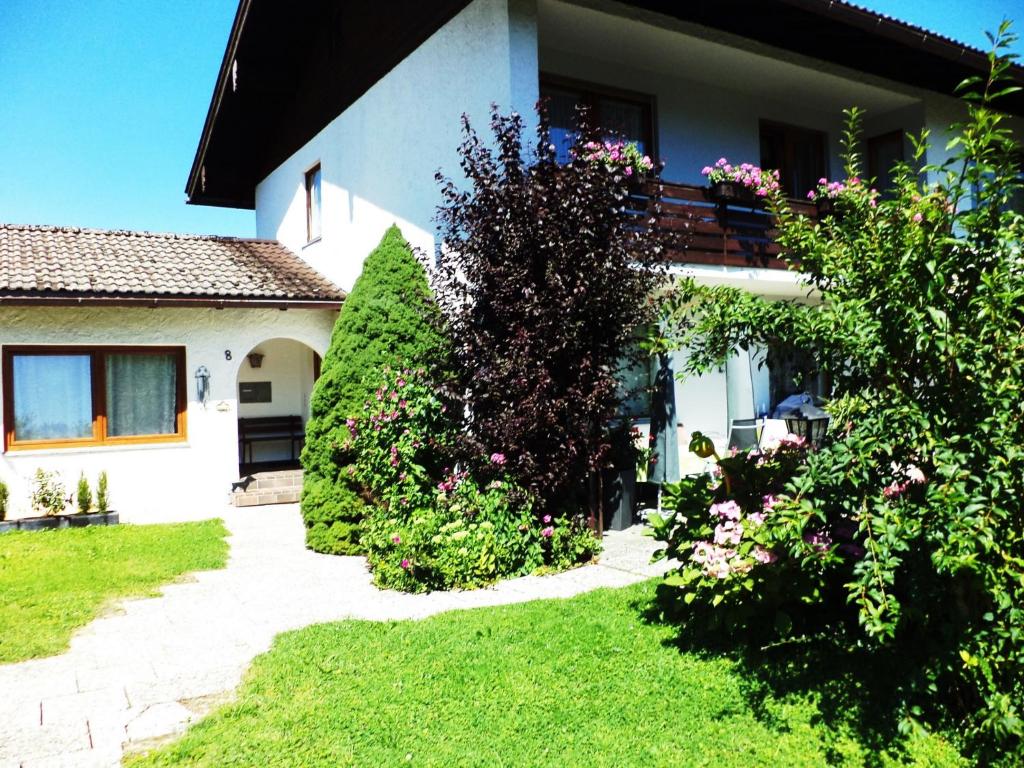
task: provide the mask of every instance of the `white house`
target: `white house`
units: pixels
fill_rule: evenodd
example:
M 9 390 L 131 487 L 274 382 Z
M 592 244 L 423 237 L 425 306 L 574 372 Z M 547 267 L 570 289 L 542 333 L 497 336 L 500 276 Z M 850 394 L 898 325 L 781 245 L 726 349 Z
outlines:
M 219 513 L 240 473 L 239 417 L 286 416 L 305 418 L 320 356 L 326 351 L 343 292 L 278 243 L 256 240 L 0 225 L 0 344 L 4 438 L 0 477 L 10 488 L 10 517 L 27 517 L 34 473 L 40 468 L 58 472 L 69 492 L 83 472 L 94 488 L 100 471 L 107 471 L 112 505 L 128 521 L 203 518 Z M 288 441 L 266 441 L 252 446 L 255 461 L 291 456 Z M 262 402 L 240 402 L 239 392 L 251 389 L 251 382 L 261 382 Z
M 389 223 L 398 222 L 407 238 L 430 254 L 436 246 L 433 214 L 440 199 L 434 173 L 457 177 L 461 114 L 486 136 L 491 105 L 532 117 L 537 100 L 546 97 L 556 139 L 564 142 L 574 129 L 574 105 L 588 103 L 600 124 L 627 136 L 664 162 L 669 199 L 700 212 L 705 227 L 690 249 L 674 255 L 675 267 L 708 282 L 733 284 L 772 297 L 800 297 L 796 276 L 773 258 L 763 219 L 744 211 L 718 212 L 704 201 L 699 170 L 721 156 L 777 169 L 792 196 L 802 198 L 821 176 L 840 176 L 839 145 L 843 108 L 855 105 L 867 110 L 865 151 L 869 174 L 884 184 L 893 161 L 910 156 L 909 134 L 931 129 L 930 163 L 944 159 L 947 125 L 963 113 L 952 93 L 962 78 L 988 70 L 984 53 L 952 40 L 839 0 L 779 0 L 695 2 L 592 0 L 449 0 L 430 2 L 306 2 L 301 9 L 258 0 L 241 0 L 186 190 L 192 203 L 254 208 L 259 236 L 279 240 L 344 288 L 351 287 L 365 257 Z M 673 385 L 663 467 L 671 477 L 687 459 L 688 434 L 696 428 L 726 443 L 733 420 L 766 413 L 784 397 L 799 360 L 760 368 L 757 356 L 737 355 L 722 372 Z M 1002 103 L 1011 113 L 1024 116 L 1024 97 L 1018 93 Z
M 711 205 L 703 194 L 700 170 L 721 156 L 779 169 L 788 192 L 802 197 L 820 176 L 838 176 L 841 109 L 854 104 L 867 110 L 865 151 L 870 173 L 884 183 L 891 164 L 909 153 L 909 133 L 932 130 L 931 162 L 944 159 L 946 126 L 963 114 L 951 92 L 963 78 L 988 70 L 982 51 L 840 0 L 677 1 L 657 0 L 413 0 L 282 3 L 240 0 L 186 189 L 190 203 L 254 209 L 259 241 L 20 227 L 0 227 L 0 334 L 4 440 L 0 477 L 11 486 L 13 514 L 27 514 L 29 488 L 35 468 L 58 469 L 67 483 L 107 470 L 114 503 L 127 519 L 207 516 L 248 463 L 292 458 L 292 439 L 245 442 L 246 418 L 301 419 L 339 305 L 386 228 L 396 222 L 410 242 L 429 253 L 437 248 L 433 215 L 440 198 L 434 172 L 457 178 L 461 115 L 486 135 L 491 105 L 532 118 L 537 100 L 547 98 L 556 140 L 566 144 L 574 130 L 574 105 L 588 103 L 599 121 L 665 162 L 667 216 L 690 211 L 701 221 L 699 236 L 672 257 L 674 269 L 778 298 L 800 297 L 797 278 L 776 259 L 763 214 Z M 698 429 L 725 443 L 734 420 L 764 413 L 786 395 L 791 371 L 738 354 L 721 372 L 667 385 L 661 467 L 670 478 L 685 464 L 688 433 Z M 1002 102 L 1023 129 L 1024 93 Z M 661 372 L 667 382 L 683 360 L 677 354 Z

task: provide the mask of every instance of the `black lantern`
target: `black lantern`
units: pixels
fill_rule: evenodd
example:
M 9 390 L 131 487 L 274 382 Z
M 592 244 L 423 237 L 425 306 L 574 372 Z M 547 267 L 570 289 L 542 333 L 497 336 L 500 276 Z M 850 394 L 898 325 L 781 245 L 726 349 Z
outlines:
M 195 372 L 197 398 L 199 402 L 205 404 L 209 396 L 209 389 L 210 373 L 206 366 L 202 365 Z
M 785 411 L 780 415 L 785 421 L 789 432 L 805 439 L 813 447 L 820 448 L 823 444 L 826 436 L 828 423 L 830 418 L 827 412 L 810 403 L 806 403 Z

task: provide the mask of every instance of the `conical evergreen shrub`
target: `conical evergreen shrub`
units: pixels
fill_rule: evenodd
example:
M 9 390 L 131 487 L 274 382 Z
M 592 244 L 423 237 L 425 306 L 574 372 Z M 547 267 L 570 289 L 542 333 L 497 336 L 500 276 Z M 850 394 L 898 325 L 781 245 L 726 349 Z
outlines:
M 447 356 L 447 341 L 438 326 L 438 313 L 424 271 L 398 227 L 393 225 L 364 263 L 363 270 L 342 306 L 311 400 L 311 415 L 306 427 L 306 439 L 301 458 L 304 470 L 304 484 L 301 507 L 307 530 L 306 545 L 315 551 L 336 554 L 355 554 L 358 550 L 359 523 L 365 512 L 364 495 L 358 481 L 348 469 L 351 459 L 342 449 L 348 435 L 347 420 L 361 413 L 383 367 L 435 369 Z

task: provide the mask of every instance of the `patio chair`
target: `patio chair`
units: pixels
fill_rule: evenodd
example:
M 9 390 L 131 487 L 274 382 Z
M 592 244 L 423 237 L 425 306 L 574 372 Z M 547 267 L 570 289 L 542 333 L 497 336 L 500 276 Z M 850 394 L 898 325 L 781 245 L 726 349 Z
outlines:
M 731 424 L 728 448 L 743 451 L 755 450 L 759 448 L 763 424 L 763 420 L 755 418 L 732 419 Z

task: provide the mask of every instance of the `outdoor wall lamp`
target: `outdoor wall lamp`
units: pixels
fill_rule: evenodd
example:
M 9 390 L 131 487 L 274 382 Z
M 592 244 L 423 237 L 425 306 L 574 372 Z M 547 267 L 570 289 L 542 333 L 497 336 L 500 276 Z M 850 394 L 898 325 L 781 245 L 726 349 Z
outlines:
M 789 431 L 797 436 L 805 438 L 811 446 L 820 448 L 825 441 L 829 419 L 828 413 L 812 404 L 805 404 L 781 414 L 785 421 Z
M 256 369 L 260 368 L 265 355 L 261 353 L 257 352 L 253 352 L 247 355 L 249 363 L 252 369 Z
M 201 365 L 195 372 L 197 400 L 205 405 L 209 396 L 209 391 L 210 373 L 205 365 Z

